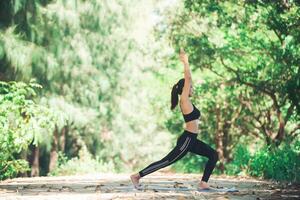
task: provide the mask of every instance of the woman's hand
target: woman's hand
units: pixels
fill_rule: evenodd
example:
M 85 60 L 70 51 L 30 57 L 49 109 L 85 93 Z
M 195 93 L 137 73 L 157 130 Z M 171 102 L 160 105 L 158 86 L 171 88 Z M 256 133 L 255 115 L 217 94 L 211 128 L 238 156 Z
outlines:
M 180 48 L 180 59 L 183 64 L 186 65 L 188 64 L 188 56 L 185 52 L 183 48 Z

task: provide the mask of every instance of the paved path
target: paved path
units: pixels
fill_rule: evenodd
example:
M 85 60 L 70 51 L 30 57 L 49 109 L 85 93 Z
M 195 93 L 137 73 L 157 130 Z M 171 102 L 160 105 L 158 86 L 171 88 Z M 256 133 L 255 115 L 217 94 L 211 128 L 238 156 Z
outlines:
M 132 187 L 128 174 L 103 174 L 79 176 L 57 177 L 16 178 L 0 182 L 0 200 L 30 200 L 35 199 L 44 200 L 98 200 L 107 199 L 130 200 L 137 199 L 141 200 L 156 199 L 174 200 L 172 199 L 184 200 L 188 199 L 211 200 L 265 200 L 269 199 L 276 200 L 281 200 L 300 199 L 300 185 L 279 184 L 275 182 L 259 180 L 244 177 L 244 178 L 220 176 L 211 176 L 209 183 L 215 187 L 236 187 L 240 192 L 228 193 L 221 192 L 217 193 L 205 193 L 196 191 L 199 175 L 191 174 L 165 174 L 155 173 L 142 179 L 143 190 L 136 190 Z

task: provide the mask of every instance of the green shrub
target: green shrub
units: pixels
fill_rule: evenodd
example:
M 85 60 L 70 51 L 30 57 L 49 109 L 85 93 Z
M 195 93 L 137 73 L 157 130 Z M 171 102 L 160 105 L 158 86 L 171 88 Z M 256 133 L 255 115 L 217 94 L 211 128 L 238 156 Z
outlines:
M 299 176 L 300 172 L 300 160 L 299 154 L 293 150 L 289 144 L 284 143 L 278 148 L 274 149 L 265 147 L 256 152 L 250 162 L 249 169 L 249 174 L 253 176 L 257 176 L 269 179 L 273 179 L 281 181 L 288 180 L 286 181 L 299 182 L 300 180 Z M 299 143 L 296 143 L 295 148 L 298 148 Z
M 234 158 L 232 162 L 226 165 L 225 166 L 225 170 L 227 174 L 232 175 L 236 175 L 245 174 L 248 167 L 249 161 L 251 157 L 250 153 L 248 149 L 245 145 L 240 145 L 240 144 L 234 149 L 233 154 L 233 158 Z
M 0 179 L 4 179 L 10 177 L 15 177 L 19 174 L 17 173 L 23 173 L 29 171 L 30 169 L 27 161 L 22 159 L 17 159 L 19 160 L 10 160 L 5 162 L 0 162 L 0 168 L 2 169 L 0 173 Z
M 76 157 L 69 160 L 66 160 L 66 158 L 63 154 L 59 153 L 59 158 L 57 167 L 52 171 L 47 175 L 53 176 L 66 175 L 79 175 L 95 173 L 104 172 L 116 172 L 116 170 L 113 162 L 104 162 L 98 158 L 94 159 L 85 146 L 83 146 L 81 150 L 79 152 L 79 157 Z
M 32 81 L 28 84 L 21 82 L 13 82 L 0 82 L 0 180 L 17 176 L 18 173 L 23 173 L 29 170 L 28 162 L 23 159 L 20 159 L 20 155 L 21 151 L 26 150 L 32 142 L 35 146 L 44 138 L 48 138 L 46 134 L 52 132 L 53 125 L 51 115 L 48 109 L 35 103 L 32 99 L 36 94 L 34 88 L 42 87 Z
M 246 145 L 238 145 L 235 149 L 233 153 L 233 161 L 225 165 L 225 173 L 231 175 L 236 175 L 247 174 L 252 176 L 259 177 L 281 181 L 286 181 L 299 182 L 300 180 L 299 176 L 300 172 L 300 158 L 299 154 L 300 144 L 299 140 L 295 140 L 294 144 L 288 144 L 288 142 L 283 142 L 279 147 L 271 146 L 264 146 L 262 147 L 252 155 L 250 154 Z

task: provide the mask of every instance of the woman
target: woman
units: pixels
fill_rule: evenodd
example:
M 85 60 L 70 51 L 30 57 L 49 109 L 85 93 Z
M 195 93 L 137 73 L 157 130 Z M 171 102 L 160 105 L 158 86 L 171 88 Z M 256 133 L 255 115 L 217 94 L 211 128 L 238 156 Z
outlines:
M 181 79 L 173 86 L 171 94 L 171 111 L 177 106 L 178 102 L 178 95 L 180 95 L 180 106 L 183 116 L 185 122 L 186 122 L 184 131 L 181 136 L 177 139 L 177 143 L 173 150 L 170 153 L 160 160 L 151 164 L 139 172 L 130 176 L 132 182 L 135 188 L 139 188 L 139 179 L 145 176 L 169 165 L 175 162 L 185 156 L 187 152 L 191 152 L 199 155 L 207 157 L 209 159 L 206 164 L 203 176 L 199 184 L 199 189 L 205 189 L 203 190 L 211 189 L 207 183 L 212 172 L 218 160 L 218 155 L 216 151 L 209 146 L 203 142 L 197 139 L 198 127 L 199 119 L 198 119 L 201 115 L 200 111 L 196 108 L 189 98 L 193 93 L 192 80 L 191 73 L 189 67 L 188 57 L 182 49 L 180 51 L 180 59 L 184 66 L 184 79 Z

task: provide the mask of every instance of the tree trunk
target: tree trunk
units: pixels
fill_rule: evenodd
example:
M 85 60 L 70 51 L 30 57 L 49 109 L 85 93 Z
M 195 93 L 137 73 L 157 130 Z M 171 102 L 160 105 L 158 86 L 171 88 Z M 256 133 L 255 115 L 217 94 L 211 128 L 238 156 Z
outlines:
M 54 131 L 52 144 L 50 154 L 49 171 L 50 172 L 56 167 L 58 158 L 58 127 L 56 126 Z
M 32 160 L 31 173 L 31 177 L 34 177 L 39 176 L 39 147 L 34 145 L 33 147 L 32 154 Z
M 225 121 L 224 123 L 223 130 L 223 147 L 224 161 L 226 164 L 229 160 L 229 156 L 231 149 L 230 151 L 228 147 L 229 143 L 229 130 L 231 126 L 231 124 L 230 124 Z
M 218 151 L 219 160 L 219 164 L 220 162 L 219 168 L 223 174 L 225 168 L 224 165 L 224 160 L 223 143 L 223 135 L 221 117 L 220 112 L 220 108 L 217 104 L 216 112 L 217 126 L 215 138 L 216 148 L 217 153 Z
M 64 152 L 65 148 L 65 141 L 66 135 L 68 131 L 68 125 L 65 125 L 62 130 L 61 133 L 61 134 L 59 138 L 59 150 L 63 152 Z
M 285 126 L 285 122 L 283 118 L 282 113 L 279 111 L 277 111 L 277 115 L 279 122 L 279 129 L 275 138 L 275 143 L 278 147 L 280 144 L 284 138 Z

